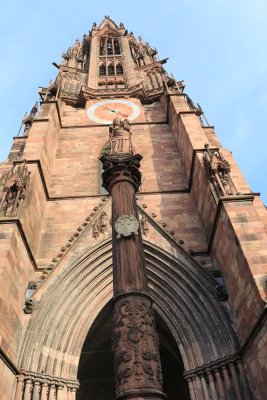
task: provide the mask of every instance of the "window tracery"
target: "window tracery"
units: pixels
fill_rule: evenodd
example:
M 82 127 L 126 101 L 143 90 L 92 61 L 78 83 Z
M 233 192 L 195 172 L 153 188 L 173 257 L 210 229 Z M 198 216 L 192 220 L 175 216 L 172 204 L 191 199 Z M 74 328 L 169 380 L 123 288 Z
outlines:
M 98 85 L 104 88 L 108 88 L 111 87 L 117 89 L 125 87 L 125 82 L 126 80 L 124 76 L 123 59 L 122 61 L 120 38 L 107 34 L 107 36 L 102 36 L 99 40 L 99 78 Z

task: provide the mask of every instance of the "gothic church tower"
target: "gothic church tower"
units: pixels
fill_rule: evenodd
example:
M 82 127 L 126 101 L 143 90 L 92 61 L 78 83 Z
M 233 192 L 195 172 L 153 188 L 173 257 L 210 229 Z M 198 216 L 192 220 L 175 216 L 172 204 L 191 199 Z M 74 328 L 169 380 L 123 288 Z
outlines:
M 251 191 L 230 152 L 222 147 L 212 127 L 208 125 L 200 106 L 195 104 L 185 92 L 185 84 L 167 73 L 157 51 L 141 38 L 137 38 L 121 24 L 117 26 L 108 16 L 98 26 L 94 23 L 90 32 L 62 54 L 62 64 L 54 64 L 58 71 L 55 81 L 46 88 L 38 88 L 41 99 L 23 119 L 23 132 L 16 136 L 8 158 L 0 167 L 0 400 L 65 400 L 158 399 L 179 400 L 266 399 L 266 324 L 267 214 L 258 194 Z M 110 183 L 102 185 L 102 175 L 116 162 L 121 163 L 112 179 L 130 180 L 137 193 L 128 201 L 123 190 L 115 197 Z M 143 290 L 135 287 L 131 294 L 136 301 L 143 296 L 133 315 L 124 304 L 114 302 L 114 293 L 128 280 L 141 282 Z M 112 218 L 116 201 L 132 230 L 125 238 L 125 225 L 117 231 Z M 139 256 L 130 256 L 125 246 L 138 241 L 137 254 L 144 256 L 145 270 L 141 273 Z M 116 276 L 116 267 L 119 255 L 126 263 Z M 153 302 L 153 312 L 143 313 L 148 298 Z M 124 273 L 131 263 L 136 266 L 126 279 Z M 125 337 L 121 332 L 126 320 L 129 328 Z M 127 216 L 129 207 L 136 211 L 135 217 Z M 160 362 L 156 351 L 149 348 L 159 348 Z M 116 340 L 119 336 L 122 340 L 118 348 Z

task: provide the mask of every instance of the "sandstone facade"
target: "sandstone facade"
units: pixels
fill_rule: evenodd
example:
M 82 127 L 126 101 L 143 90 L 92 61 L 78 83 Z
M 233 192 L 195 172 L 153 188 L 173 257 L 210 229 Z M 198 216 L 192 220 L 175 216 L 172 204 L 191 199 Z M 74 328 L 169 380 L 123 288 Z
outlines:
M 0 400 L 95 399 L 103 400 L 113 398 L 112 367 L 107 367 L 111 356 L 105 341 L 110 333 L 110 302 L 113 296 L 112 281 L 111 199 L 101 186 L 102 167 L 99 158 L 109 143 L 108 125 L 114 117 L 131 119 L 132 141 L 135 152 L 144 156 L 141 164 L 142 184 L 137 196 L 143 239 L 150 295 L 153 299 L 162 350 L 164 387 L 168 399 L 251 399 L 264 400 L 266 395 L 265 383 L 267 376 L 266 312 L 267 274 L 267 214 L 258 194 L 251 191 L 231 153 L 222 147 L 212 127 L 203 124 L 202 111 L 184 92 L 184 84 L 168 76 L 154 49 L 106 17 L 98 27 L 93 26 L 91 32 L 64 54 L 57 79 L 49 88 L 40 88 L 40 111 L 25 122 L 24 135 L 15 138 L 8 160 L 1 164 L 0 252 L 1 256 L 0 272 Z M 23 165 L 29 175 L 29 180 L 24 189 L 20 174 Z M 99 370 L 98 374 L 88 368 L 93 361 Z M 173 381 L 179 382 L 178 388 L 172 389 Z M 103 214 L 109 223 L 103 224 Z

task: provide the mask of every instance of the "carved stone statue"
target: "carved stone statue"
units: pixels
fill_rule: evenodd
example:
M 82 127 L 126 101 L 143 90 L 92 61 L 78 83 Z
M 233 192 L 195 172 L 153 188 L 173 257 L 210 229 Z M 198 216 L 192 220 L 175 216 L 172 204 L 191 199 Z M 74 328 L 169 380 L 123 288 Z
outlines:
M 122 120 L 115 117 L 112 124 L 109 128 L 109 133 L 110 133 L 109 137 L 110 143 L 111 148 L 110 155 L 121 154 L 134 154 L 133 150 L 131 138 L 132 135 L 130 122 L 128 119 Z
M 106 212 L 102 212 L 99 219 L 99 229 L 101 233 L 105 234 L 107 232 L 108 226 L 108 216 Z
M 141 227 L 143 235 L 147 236 L 148 232 L 149 232 L 149 228 L 147 218 L 145 215 L 142 215 L 140 222 Z
M 18 212 L 20 204 L 25 198 L 28 191 L 30 177 L 30 173 L 26 166 L 26 160 L 22 166 L 18 167 L 14 166 L 6 177 L 4 181 L 3 196 L 0 205 L 0 216 L 11 217 L 16 216 Z
M 103 236 L 107 231 L 109 222 L 107 213 L 104 211 L 100 214 L 99 218 L 94 221 L 92 230 L 92 234 L 95 239 L 97 239 L 102 232 Z
M 206 150 L 203 157 L 205 167 L 209 177 L 209 179 L 213 184 L 219 196 L 231 195 L 238 194 L 229 174 L 230 172 L 230 164 L 226 161 L 221 153 L 217 150 L 211 150 L 208 144 L 205 145 Z

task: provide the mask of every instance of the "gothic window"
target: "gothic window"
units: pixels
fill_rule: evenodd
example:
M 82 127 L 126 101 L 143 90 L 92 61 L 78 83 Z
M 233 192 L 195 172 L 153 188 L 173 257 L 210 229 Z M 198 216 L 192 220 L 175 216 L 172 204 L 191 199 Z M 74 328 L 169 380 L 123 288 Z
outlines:
M 114 66 L 115 65 L 111 63 L 111 64 L 108 65 L 108 75 L 114 75 L 115 73 Z
M 116 69 L 116 75 L 123 75 L 123 68 L 121 64 L 117 64 Z
M 115 55 L 119 55 L 120 53 L 120 48 L 119 41 L 118 39 L 114 39 L 114 53 Z
M 118 38 L 105 37 L 101 37 L 100 39 L 100 43 L 99 52 L 100 56 L 120 55 L 121 51 L 120 50 L 120 43 Z
M 101 64 L 99 68 L 99 75 L 101 76 L 106 75 L 106 66 L 103 64 Z
M 112 39 L 108 39 L 107 42 L 107 55 L 113 55 L 113 43 Z
M 107 87 L 109 85 L 115 85 L 114 88 L 118 88 L 117 83 L 120 88 L 125 85 L 124 70 L 122 65 L 122 61 L 120 39 L 119 37 L 113 37 L 110 35 L 102 36 L 99 40 L 99 80 L 98 85 Z M 112 79 L 108 78 L 112 77 Z
M 105 54 L 105 38 L 101 38 L 100 41 L 100 56 L 104 56 Z

